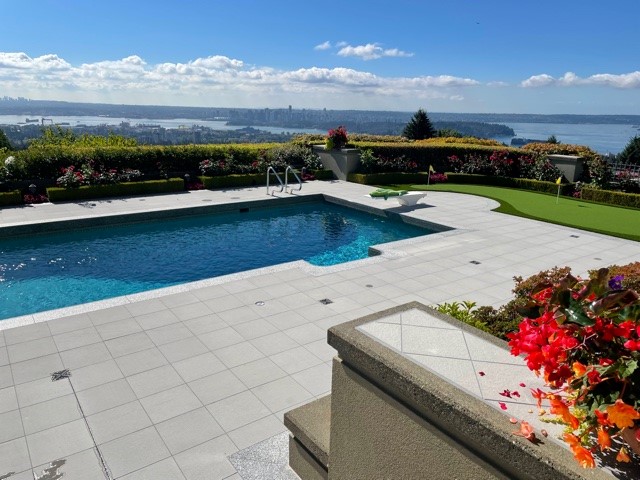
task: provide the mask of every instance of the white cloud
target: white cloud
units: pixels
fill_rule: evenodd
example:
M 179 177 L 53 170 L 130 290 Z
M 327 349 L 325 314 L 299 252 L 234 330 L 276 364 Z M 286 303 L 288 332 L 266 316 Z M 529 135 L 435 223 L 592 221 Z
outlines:
M 330 49 L 332 45 L 331 44 L 329 41 L 326 41 L 322 43 L 315 46 L 314 49 L 315 50 L 325 50 Z
M 148 103 L 182 105 L 252 106 L 296 101 L 309 105 L 345 104 L 345 100 L 363 105 L 385 102 L 389 104 L 400 101 L 413 102 L 417 99 L 460 100 L 460 89 L 481 85 L 477 80 L 447 75 L 403 77 L 382 76 L 368 71 L 345 68 L 325 68 L 314 66 L 289 70 L 280 70 L 267 66 L 248 65 L 241 60 L 218 55 L 194 59 L 183 63 L 168 62 L 149 64 L 136 54 L 117 60 L 108 60 L 72 65 L 54 54 L 31 58 L 24 53 L 0 53 L 0 91 L 5 95 L 45 99 L 115 103 Z
M 338 55 L 347 57 L 350 56 L 359 57 L 365 60 L 371 60 L 386 57 L 410 57 L 414 55 L 413 53 L 405 52 L 396 48 L 390 49 L 384 49 L 377 44 L 370 44 L 355 46 L 347 45 L 343 46 L 338 52 Z
M 492 87 L 508 87 L 510 84 L 508 82 L 500 81 L 492 81 L 487 83 L 487 86 Z
M 532 76 L 520 83 L 521 87 L 529 88 L 546 86 L 551 85 L 556 81 L 552 76 L 545 74 L 540 75 Z
M 619 89 L 631 89 L 640 88 L 640 70 L 625 74 L 596 74 L 582 78 L 572 72 L 567 72 L 561 77 L 555 78 L 547 74 L 543 74 L 530 77 L 520 83 L 520 86 L 530 88 L 548 86 L 563 86 L 567 87 L 580 86 L 601 86 Z

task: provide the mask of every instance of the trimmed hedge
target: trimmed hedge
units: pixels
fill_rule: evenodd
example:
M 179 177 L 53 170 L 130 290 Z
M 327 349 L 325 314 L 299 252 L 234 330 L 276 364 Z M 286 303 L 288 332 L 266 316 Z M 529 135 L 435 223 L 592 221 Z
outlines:
M 206 189 L 226 188 L 235 187 L 241 187 L 257 185 L 266 185 L 266 174 L 233 174 L 232 175 L 216 176 L 199 176 L 198 179 L 203 184 Z
M 252 186 L 266 186 L 266 174 L 231 174 L 233 175 L 213 176 L 199 176 L 198 180 L 203 184 L 206 189 L 229 188 Z M 330 180 L 334 178 L 332 170 L 318 170 L 312 172 L 317 180 Z M 272 176 L 270 183 L 272 185 L 277 185 L 277 180 Z M 278 173 L 284 181 L 283 173 Z M 293 180 L 292 184 L 296 183 L 293 176 Z
M 130 182 L 115 184 L 82 186 L 78 188 L 69 188 L 51 187 L 47 188 L 47 196 L 51 202 L 62 201 L 71 201 L 110 197 L 120 197 L 153 194 L 179 192 L 185 190 L 184 180 L 180 178 L 172 178 L 167 180 L 155 180 L 139 182 Z
M 547 193 L 557 194 L 558 186 L 555 182 L 551 182 L 528 179 L 491 176 L 470 174 L 454 173 L 447 173 L 448 183 L 461 184 L 471 184 L 497 186 L 522 189 Z M 572 184 L 562 184 L 560 193 L 563 195 L 570 195 L 574 188 Z
M 157 146 L 116 147 L 83 147 L 51 146 L 24 150 L 15 153 L 18 174 L 24 178 L 57 178 L 61 173 L 61 169 L 73 165 L 78 166 L 92 159 L 97 165 L 103 165 L 106 170 L 113 169 L 121 170 L 126 168 L 137 169 L 146 174 L 158 173 L 160 164 L 164 171 L 177 172 L 194 172 L 199 170 L 199 162 L 208 159 L 219 161 L 232 156 L 235 164 L 250 165 L 266 154 L 267 151 L 281 144 L 223 144 L 201 145 Z
M 581 191 L 581 197 L 582 199 L 600 203 L 615 205 L 640 209 L 640 194 L 636 194 L 605 190 L 594 189 L 586 187 L 583 187 Z
M 497 150 L 508 152 L 510 157 L 514 159 L 523 154 L 522 150 L 511 147 L 502 147 L 468 144 L 443 143 L 439 144 L 413 143 L 392 143 L 370 142 L 352 142 L 360 149 L 371 149 L 375 157 L 394 158 L 404 156 L 406 160 L 415 162 L 419 171 L 427 171 L 430 165 L 437 171 L 445 171 L 450 168 L 448 158 L 453 155 L 463 159 L 465 155 L 474 154 L 484 154 L 489 156 Z
M 428 173 L 407 173 L 395 172 L 393 173 L 378 173 L 368 174 L 352 173 L 348 174 L 347 179 L 350 182 L 368 185 L 379 185 L 402 184 L 427 184 Z
M 20 205 L 23 203 L 23 199 L 22 194 L 20 190 L 14 190 L 7 192 L 0 192 L 0 206 L 7 206 Z

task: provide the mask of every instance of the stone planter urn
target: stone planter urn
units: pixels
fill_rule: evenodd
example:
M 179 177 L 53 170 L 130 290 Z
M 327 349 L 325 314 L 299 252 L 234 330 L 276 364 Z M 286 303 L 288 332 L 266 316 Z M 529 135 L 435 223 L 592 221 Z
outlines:
M 360 151 L 356 148 L 327 149 L 324 145 L 313 145 L 313 150 L 320 158 L 324 168 L 332 171 L 339 180 L 347 180 L 347 175 L 356 170 L 360 163 Z

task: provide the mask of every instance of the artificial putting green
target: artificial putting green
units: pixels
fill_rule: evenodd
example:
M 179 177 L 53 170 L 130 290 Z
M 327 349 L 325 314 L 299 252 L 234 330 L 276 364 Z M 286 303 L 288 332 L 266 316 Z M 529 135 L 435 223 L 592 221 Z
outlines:
M 547 194 L 515 189 L 480 185 L 450 184 L 445 184 L 431 185 L 399 185 L 393 186 L 409 190 L 444 191 L 476 195 L 490 198 L 499 202 L 501 206 L 494 210 L 499 212 L 600 233 L 636 241 L 640 241 L 640 210 L 599 204 L 561 196 L 556 205 L 556 196 Z

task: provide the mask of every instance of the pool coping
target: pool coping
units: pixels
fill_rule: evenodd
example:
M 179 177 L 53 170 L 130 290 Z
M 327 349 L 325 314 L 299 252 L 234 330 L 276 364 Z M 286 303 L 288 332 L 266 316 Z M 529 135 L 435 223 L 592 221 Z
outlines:
M 106 308 L 157 298 L 225 283 L 298 268 L 305 273 L 314 277 L 349 270 L 395 258 L 406 256 L 405 247 L 423 242 L 423 237 L 446 237 L 462 233 L 465 230 L 405 215 L 412 210 L 405 207 L 387 209 L 383 209 L 323 193 L 315 193 L 302 196 L 282 197 L 207 205 L 192 206 L 173 209 L 162 209 L 75 218 L 66 218 L 37 223 L 27 223 L 0 227 L 0 239 L 19 236 L 62 232 L 68 229 L 84 229 L 102 227 L 110 225 L 124 225 L 147 221 L 240 211 L 247 208 L 261 209 L 274 207 L 274 199 L 285 206 L 322 201 L 350 208 L 355 210 L 396 220 L 434 231 L 430 234 L 369 246 L 369 258 L 360 259 L 329 266 L 315 266 L 304 260 L 297 260 L 179 284 L 65 307 L 37 312 L 25 315 L 0 319 L 0 331 L 12 328 L 100 310 Z

